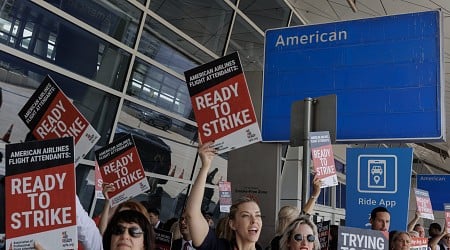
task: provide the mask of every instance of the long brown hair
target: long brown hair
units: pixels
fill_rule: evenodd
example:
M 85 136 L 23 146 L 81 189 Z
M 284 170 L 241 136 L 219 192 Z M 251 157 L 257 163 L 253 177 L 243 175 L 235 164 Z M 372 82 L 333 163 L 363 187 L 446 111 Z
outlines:
M 229 220 L 228 221 L 237 219 L 236 218 L 236 215 L 239 210 L 240 205 L 243 205 L 241 204 L 252 202 L 258 205 L 259 208 L 259 205 L 257 201 L 254 197 L 246 196 L 244 196 L 240 198 L 234 203 L 232 205 L 230 208 L 230 212 L 228 216 Z M 231 241 L 234 243 L 232 244 L 236 244 L 236 231 L 234 230 L 232 230 L 231 237 Z
M 118 205 L 116 211 L 118 212 L 122 210 L 127 209 L 138 211 L 141 212 L 150 222 L 149 218 L 149 215 L 145 206 L 138 201 L 134 200 L 128 200 Z

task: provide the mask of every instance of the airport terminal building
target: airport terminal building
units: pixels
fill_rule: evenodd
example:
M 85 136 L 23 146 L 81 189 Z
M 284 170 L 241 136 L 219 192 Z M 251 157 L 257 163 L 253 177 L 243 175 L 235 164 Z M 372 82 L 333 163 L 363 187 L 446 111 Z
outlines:
M 290 2 L 282 0 L 260 1 L 228 0 L 201 0 L 195 1 L 167 0 L 2 0 L 0 4 L 0 128 L 4 143 L 15 143 L 29 140 L 29 131 L 17 114 L 24 104 L 47 75 L 51 76 L 58 85 L 101 136 L 96 146 L 76 168 L 77 192 L 82 204 L 92 217 L 101 213 L 104 202 L 95 195 L 95 156 L 93 151 L 124 135 L 132 133 L 151 187 L 150 191 L 136 198 L 146 200 L 160 209 L 162 221 L 179 216 L 200 164 L 197 154 L 197 126 L 183 72 L 234 52 L 239 53 L 257 115 L 261 114 L 261 97 L 264 62 L 264 37 L 266 29 L 302 25 L 304 21 Z M 301 168 L 302 148 L 291 147 L 286 143 L 259 143 L 215 157 L 201 208 L 213 214 L 216 219 L 222 216 L 218 204 L 218 181 L 230 180 L 234 197 L 251 194 L 260 199 L 264 225 L 261 241 L 265 246 L 274 234 L 276 214 L 280 206 L 289 204 L 301 206 L 302 180 Z M 331 220 L 333 224 L 345 225 L 346 184 L 345 147 L 334 147 L 339 185 L 323 189 L 318 199 L 314 217 L 315 221 Z

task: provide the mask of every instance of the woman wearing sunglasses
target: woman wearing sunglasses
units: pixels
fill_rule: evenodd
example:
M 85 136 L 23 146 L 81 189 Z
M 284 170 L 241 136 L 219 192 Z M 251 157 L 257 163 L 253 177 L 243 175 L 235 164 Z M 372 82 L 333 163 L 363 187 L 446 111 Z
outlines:
M 390 243 L 389 247 L 390 249 L 391 250 L 409 250 L 411 245 L 411 237 L 407 232 L 401 231 L 391 231 L 389 235 Z
M 280 249 L 285 250 L 316 250 L 320 249 L 320 244 L 318 238 L 317 228 L 315 224 L 311 221 L 307 215 L 302 215 L 290 223 L 288 227 L 285 230 L 280 241 Z
M 110 220 L 103 236 L 103 244 L 104 250 L 118 250 L 122 249 L 137 250 L 154 250 L 154 233 L 153 228 L 147 218 L 140 212 L 133 210 L 125 210 L 117 213 Z
M 200 169 L 187 201 L 186 212 L 188 225 L 194 247 L 198 250 L 234 249 L 245 250 L 258 250 L 263 248 L 256 242 L 258 241 L 262 226 L 261 212 L 259 206 L 255 200 L 250 198 L 243 198 L 232 205 L 230 209 L 228 225 L 233 232 L 230 240 L 217 238 L 213 230 L 209 226 L 201 211 L 201 207 L 207 176 L 213 159 L 216 153 L 215 149 L 211 147 L 212 143 L 209 142 L 199 146 L 198 152 L 202 162 L 202 166 Z

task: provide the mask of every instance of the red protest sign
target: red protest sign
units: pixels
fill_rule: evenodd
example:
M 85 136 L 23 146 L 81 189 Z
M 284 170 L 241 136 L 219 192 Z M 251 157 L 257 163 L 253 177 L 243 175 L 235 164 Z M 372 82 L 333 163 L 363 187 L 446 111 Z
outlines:
M 431 202 L 428 191 L 415 188 L 414 187 L 415 195 L 416 199 L 417 209 L 420 213 L 420 217 L 429 219 L 434 220 L 434 216 Z
M 411 237 L 411 241 L 410 250 L 417 250 L 428 249 L 428 238 L 415 237 Z
M 117 205 L 150 189 L 149 184 L 145 175 L 143 166 L 140 159 L 138 152 L 131 135 L 129 134 L 100 149 L 95 152 L 101 175 L 104 183 L 109 183 L 114 185 L 115 189 L 110 195 L 111 206 Z
M 6 202 L 5 213 L 7 246 L 17 249 L 24 248 L 31 249 L 35 240 L 42 243 L 51 241 L 53 249 L 66 249 L 75 248 L 77 241 L 75 195 L 75 171 L 73 159 L 73 138 L 67 138 L 39 141 L 6 145 L 6 163 L 5 194 Z
M 185 76 L 191 98 L 193 108 L 198 126 L 199 137 L 202 142 L 215 141 L 214 147 L 221 153 L 260 141 L 261 135 L 243 71 L 237 52 L 185 72 Z
M 51 77 L 47 76 L 43 81 L 20 111 L 19 116 L 31 131 L 34 137 L 39 140 L 43 140 L 66 137 L 73 137 L 75 142 L 75 163 L 78 163 L 91 149 L 99 139 L 100 136 L 87 120 L 76 108 L 68 98 L 56 84 Z
M 446 232 L 449 233 L 450 233 L 450 203 L 444 203 L 444 207 L 445 219 Z
M 317 177 L 322 180 L 322 187 L 334 186 L 338 185 L 337 177 L 334 160 L 334 156 L 331 143 L 330 136 L 328 131 L 322 131 L 318 132 L 311 132 L 309 133 L 311 148 L 311 153 L 313 161 L 314 170 Z
M 102 191 L 103 191 L 103 180 L 101 176 L 100 170 L 97 162 L 95 161 L 95 197 L 98 199 L 105 199 L 105 198 Z

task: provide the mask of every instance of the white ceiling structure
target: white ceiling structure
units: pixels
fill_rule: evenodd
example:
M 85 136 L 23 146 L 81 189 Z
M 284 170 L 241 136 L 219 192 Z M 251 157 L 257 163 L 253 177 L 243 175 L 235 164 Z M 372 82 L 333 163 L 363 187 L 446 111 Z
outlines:
M 449 134 L 450 128 L 450 96 L 448 92 L 450 89 L 450 0 L 288 0 L 306 24 L 310 24 L 325 23 L 339 21 L 398 14 L 440 9 L 443 15 L 443 22 L 444 34 L 443 38 L 444 54 L 445 94 L 447 142 L 437 143 L 407 144 L 414 148 L 415 162 L 413 169 L 414 173 L 419 173 L 450 174 L 450 165 L 449 148 L 450 138 Z M 362 145 L 365 146 L 396 146 L 395 145 Z M 425 123 L 428 121 L 418 121 L 417 122 Z

